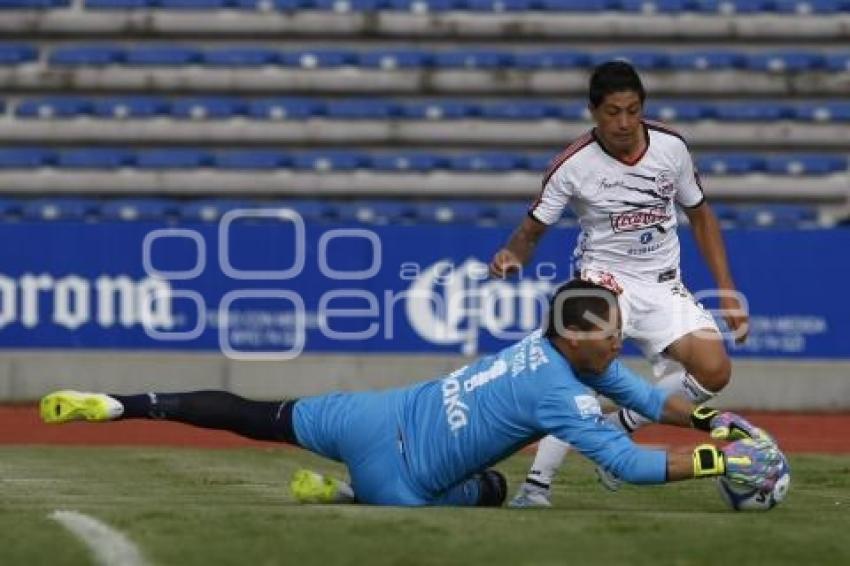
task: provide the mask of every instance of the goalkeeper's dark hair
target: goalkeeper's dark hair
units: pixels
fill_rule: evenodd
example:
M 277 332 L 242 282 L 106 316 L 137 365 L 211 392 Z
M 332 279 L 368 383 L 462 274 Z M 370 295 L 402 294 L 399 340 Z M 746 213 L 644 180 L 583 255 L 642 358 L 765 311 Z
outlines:
M 589 102 L 593 108 L 598 107 L 607 95 L 618 92 L 631 91 L 637 93 L 643 105 L 646 97 L 646 92 L 638 74 L 632 65 L 624 61 L 609 61 L 596 66 L 591 76 L 589 86 Z
M 597 326 L 591 321 L 593 317 L 604 320 L 609 320 L 611 306 L 617 304 L 617 296 L 609 289 L 597 284 L 579 279 L 573 279 L 559 287 L 554 293 L 550 301 L 545 325 L 543 330 L 546 337 L 552 338 L 558 335 L 558 330 L 574 327 L 582 331 L 596 330 Z

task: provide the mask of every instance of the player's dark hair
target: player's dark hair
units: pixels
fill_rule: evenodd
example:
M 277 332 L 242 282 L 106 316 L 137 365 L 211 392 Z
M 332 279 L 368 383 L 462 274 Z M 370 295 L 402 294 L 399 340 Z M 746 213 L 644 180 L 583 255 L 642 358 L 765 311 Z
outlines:
M 559 330 L 574 327 L 582 331 L 596 330 L 597 326 L 589 319 L 595 317 L 605 321 L 609 320 L 610 310 L 611 305 L 616 305 L 617 297 L 610 289 L 597 284 L 579 279 L 573 279 L 557 289 L 550 300 L 546 323 L 544 330 L 545 336 L 551 338 L 556 336 Z
M 589 87 L 589 100 L 592 107 L 596 108 L 601 104 L 606 96 L 613 93 L 629 91 L 635 92 L 643 105 L 646 97 L 646 93 L 640 78 L 633 66 L 624 61 L 610 61 L 601 64 L 596 67 L 591 75 Z

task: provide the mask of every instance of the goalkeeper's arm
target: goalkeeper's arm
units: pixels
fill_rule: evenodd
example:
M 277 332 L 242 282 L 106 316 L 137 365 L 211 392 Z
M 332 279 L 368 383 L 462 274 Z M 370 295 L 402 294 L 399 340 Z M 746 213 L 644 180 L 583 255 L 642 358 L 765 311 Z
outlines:
M 709 432 L 714 439 L 732 441 L 747 438 L 764 438 L 770 440 L 769 436 L 761 429 L 754 426 L 742 417 L 734 413 L 721 411 L 711 407 L 695 405 L 680 395 L 673 394 L 668 396 L 663 407 L 660 422 L 662 423 L 685 427 L 690 427 Z

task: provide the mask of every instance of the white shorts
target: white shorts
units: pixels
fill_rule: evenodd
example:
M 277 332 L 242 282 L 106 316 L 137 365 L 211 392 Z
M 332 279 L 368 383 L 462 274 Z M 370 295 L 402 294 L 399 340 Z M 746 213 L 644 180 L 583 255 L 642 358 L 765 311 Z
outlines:
M 670 270 L 660 273 L 662 280 L 646 278 L 636 278 L 618 274 L 609 274 L 591 269 L 582 271 L 582 278 L 594 281 L 601 277 L 613 277 L 622 291 L 618 297 L 621 311 L 624 337 L 633 341 L 642 351 L 653 367 L 653 371 L 658 379 L 670 371 L 678 371 L 674 366 L 681 368 L 679 364 L 663 356 L 664 350 L 680 338 L 699 330 L 720 331 L 711 314 L 696 300 L 681 281 L 678 270 Z

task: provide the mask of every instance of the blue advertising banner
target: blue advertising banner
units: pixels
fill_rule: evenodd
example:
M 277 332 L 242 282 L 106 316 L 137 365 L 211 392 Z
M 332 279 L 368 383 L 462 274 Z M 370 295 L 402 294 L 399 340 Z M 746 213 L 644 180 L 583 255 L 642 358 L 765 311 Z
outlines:
M 488 279 L 485 266 L 512 231 L 508 228 L 460 225 L 376 225 L 306 223 L 288 210 L 227 214 L 220 223 L 182 223 L 174 226 L 150 222 L 24 222 L 0 224 L 0 348 L 65 348 L 175 350 L 219 350 L 236 359 L 287 359 L 304 352 L 485 352 L 499 349 L 539 326 L 549 292 L 570 276 L 569 258 L 578 233 L 574 228 L 552 228 L 522 277 L 506 281 Z M 730 230 L 724 232 L 735 280 L 749 302 L 752 331 L 747 344 L 732 348 L 736 356 L 850 359 L 850 303 L 842 292 L 850 286 L 850 266 L 838 259 L 850 248 L 850 230 Z M 714 284 L 687 230 L 681 230 L 684 282 L 697 295 Z

